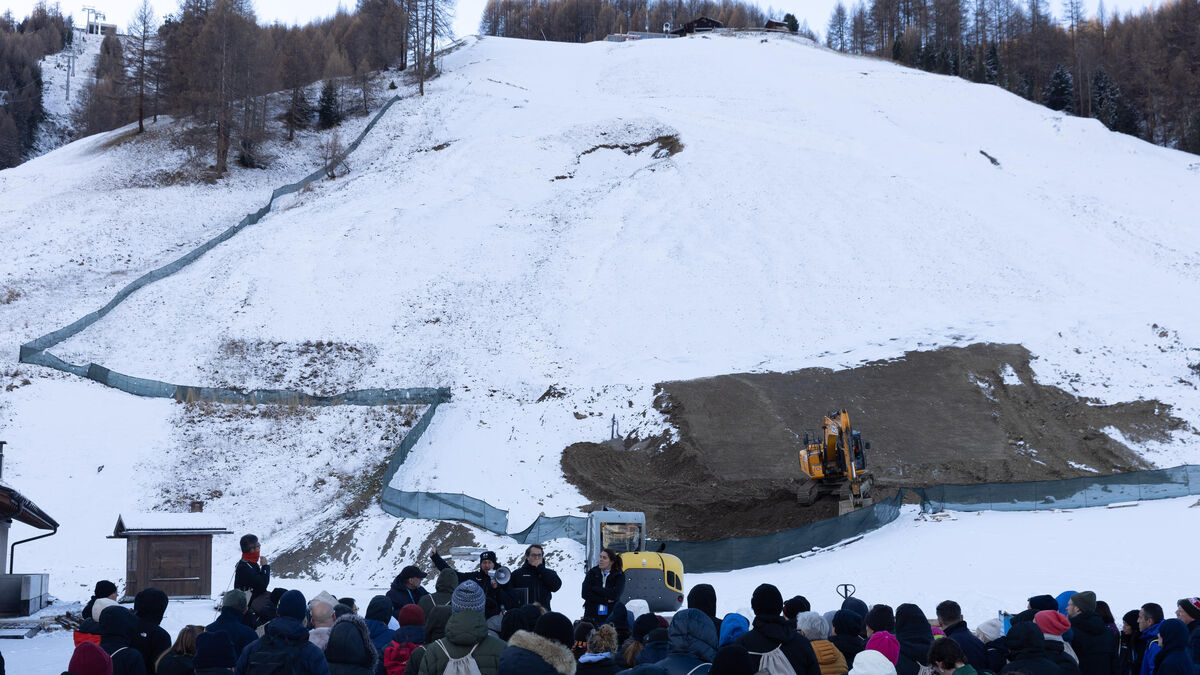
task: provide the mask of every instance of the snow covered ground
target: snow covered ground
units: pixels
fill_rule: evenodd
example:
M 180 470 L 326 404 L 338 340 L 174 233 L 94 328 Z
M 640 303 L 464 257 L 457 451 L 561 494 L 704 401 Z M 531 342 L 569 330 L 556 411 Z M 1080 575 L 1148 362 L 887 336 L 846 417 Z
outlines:
M 726 573 L 688 575 L 688 584 L 708 583 L 716 587 L 719 613 L 738 612 L 750 617 L 750 594 L 761 582 L 777 584 L 786 597 L 803 594 L 821 613 L 841 607 L 836 585 L 847 582 L 856 585 L 856 596 L 871 604 L 917 603 L 931 618 L 938 603 L 949 598 L 959 602 L 971 627 L 1004 611 L 1023 611 L 1027 597 L 1040 594 L 1056 595 L 1067 590 L 1093 590 L 1119 614 L 1150 601 L 1172 608 L 1177 598 L 1195 595 L 1194 580 L 1183 574 L 1146 574 L 1146 559 L 1170 566 L 1172 560 L 1191 560 L 1200 554 L 1200 542 L 1180 534 L 1200 528 L 1200 502 L 1194 497 L 1140 503 L 1131 508 L 1015 513 L 996 512 L 958 513 L 946 519 L 929 519 L 912 506 L 904 507 L 900 519 L 843 547 L 819 552 L 810 557 Z M 70 635 L 62 631 L 23 641 L 6 641 L 0 648 L 12 673 L 52 673 L 64 667 L 73 648 Z M 554 595 L 554 607 L 573 617 L 581 606 L 577 590 L 583 579 L 582 546 L 572 541 L 555 541 L 547 544 L 555 559 L 549 564 L 563 576 L 563 590 Z M 371 596 L 385 591 L 387 586 L 348 582 L 335 583 L 282 579 L 278 585 L 302 590 L 308 598 L 324 588 L 338 597 L 353 596 L 362 608 Z M 172 602 L 163 625 L 173 635 L 187 623 L 206 624 L 215 618 L 212 601 Z M 1126 551 L 1105 548 L 1115 532 L 1137 532 L 1146 536 L 1138 543 L 1146 556 L 1129 556 Z M 500 562 L 512 562 L 521 552 L 520 548 L 500 549 Z M 217 560 L 214 570 L 230 567 Z
M 286 199 L 273 214 L 174 277 L 141 291 L 91 329 L 51 351 L 71 360 L 186 385 L 297 386 L 318 394 L 363 387 L 450 386 L 454 392 L 394 482 L 396 488 L 468 493 L 510 511 L 510 530 L 522 529 L 538 514 L 578 513 L 587 501 L 561 477 L 559 453 L 569 442 L 607 439 L 614 414 L 623 433 L 663 431 L 665 422 L 652 406 L 654 382 L 735 372 L 850 365 L 915 349 L 989 341 L 1023 344 L 1034 353 L 1038 379 L 1106 402 L 1157 398 L 1194 428 L 1199 425 L 1200 316 L 1185 303 L 1200 292 L 1200 159 L 1105 131 L 1097 122 L 1061 116 L 997 89 L 829 52 L 787 37 L 707 36 L 683 40 L 573 45 L 494 39 L 475 40 L 445 57 L 445 74 L 394 107 L 351 160 L 352 173 Z M 0 367 L 0 437 L 8 441 L 4 477 L 64 524 L 57 536 L 17 548 L 17 569 L 49 570 L 56 596 L 78 601 L 98 577 L 121 578 L 124 543 L 105 539 L 121 510 L 173 509 L 198 496 L 233 529 L 254 529 L 280 551 L 313 539 L 333 549 L 308 574 L 351 590 L 384 585 L 433 528 L 433 523 L 392 519 L 373 504 L 347 515 L 337 498 L 362 492 L 352 478 L 377 468 L 405 430 L 405 411 L 226 411 L 137 399 L 76 378 L 16 363 L 18 345 L 93 311 L 136 275 L 177 257 L 264 203 L 271 188 L 297 179 L 315 167 L 316 132 L 276 146 L 278 160 L 266 171 L 235 170 L 215 186 L 186 179 L 198 160 L 172 138 L 183 127 L 162 119 L 142 138 L 123 130 L 92 136 L 0 174 L 0 236 L 10 249 L 0 272 L 0 344 L 12 360 Z M 851 581 L 869 601 L 917 600 L 929 612 L 940 589 L 962 601 L 973 622 L 1037 593 L 1094 585 L 1122 606 L 1196 592 L 1122 568 L 1128 556 L 1082 556 L 1063 543 L 1067 532 L 1133 531 L 1165 541 L 1198 512 L 1173 499 L 1124 511 L 970 515 L 950 524 L 903 520 L 843 550 L 784 565 L 688 579 L 717 584 L 723 612 L 740 608 L 761 580 L 818 579 L 811 588 L 782 584 L 828 608 L 835 583 Z M 1200 443 L 1190 427 L 1164 443 L 1137 448 L 1159 466 L 1200 461 Z M 520 547 L 483 532 L 476 540 L 515 556 Z M 1039 583 L 1013 570 L 1037 553 Z M 216 542 L 216 560 L 234 559 L 234 536 Z M 966 561 L 962 577 L 946 576 L 947 560 Z M 340 132 L 349 139 L 366 120 L 353 117 Z M 18 646 L 33 655 L 59 636 Z M 554 385 L 566 395 L 540 399 Z

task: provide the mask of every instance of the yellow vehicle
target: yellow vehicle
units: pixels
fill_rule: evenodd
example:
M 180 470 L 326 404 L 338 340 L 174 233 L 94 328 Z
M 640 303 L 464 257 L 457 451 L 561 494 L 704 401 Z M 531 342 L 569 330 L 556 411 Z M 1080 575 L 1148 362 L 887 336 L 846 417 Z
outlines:
M 821 436 L 815 436 L 806 431 L 804 438 L 804 446 L 799 452 L 800 469 L 812 480 L 799 496 L 801 502 L 812 505 L 821 495 L 838 493 L 843 486 L 847 486 L 846 499 L 839 501 L 839 513 L 843 514 L 872 503 L 869 493 L 874 479 L 866 468 L 865 451 L 870 449 L 870 443 L 864 443 L 859 432 L 852 429 L 848 412 L 844 409 L 839 412 L 832 412 L 823 418 Z
M 585 569 L 590 569 L 598 564 L 600 551 L 607 547 L 620 555 L 626 582 L 621 602 L 637 598 L 646 600 L 651 612 L 671 612 L 679 610 L 684 601 L 683 586 L 684 571 L 682 561 L 675 555 L 643 551 L 646 541 L 645 515 L 641 512 L 624 512 L 605 509 L 588 514 L 585 549 Z

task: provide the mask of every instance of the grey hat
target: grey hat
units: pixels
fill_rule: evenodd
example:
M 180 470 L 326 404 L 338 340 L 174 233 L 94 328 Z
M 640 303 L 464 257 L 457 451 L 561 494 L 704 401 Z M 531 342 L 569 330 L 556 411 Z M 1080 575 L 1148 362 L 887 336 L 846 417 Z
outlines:
M 235 589 L 226 592 L 223 596 L 221 604 L 222 608 L 233 608 L 239 611 L 244 611 L 247 607 L 247 602 L 246 593 L 240 590 Z
M 475 611 L 483 614 L 486 603 L 486 597 L 482 588 L 475 581 L 470 580 L 460 583 L 454 590 L 451 597 L 451 610 L 453 614 L 463 611 Z

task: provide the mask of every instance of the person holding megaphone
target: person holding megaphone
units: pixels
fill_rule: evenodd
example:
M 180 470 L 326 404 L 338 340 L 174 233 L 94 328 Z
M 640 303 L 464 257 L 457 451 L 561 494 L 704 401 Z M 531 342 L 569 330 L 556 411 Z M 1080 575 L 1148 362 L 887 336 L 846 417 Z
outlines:
M 494 602 L 497 610 L 502 609 L 506 610 L 515 608 L 520 605 L 511 591 L 511 573 L 509 569 L 497 564 L 497 557 L 494 551 L 483 551 L 480 555 L 479 570 L 465 573 L 456 571 L 460 583 L 469 580 L 473 581 L 483 589 L 487 599 Z M 436 548 L 430 548 L 430 558 L 438 570 L 453 569 L 438 553 Z

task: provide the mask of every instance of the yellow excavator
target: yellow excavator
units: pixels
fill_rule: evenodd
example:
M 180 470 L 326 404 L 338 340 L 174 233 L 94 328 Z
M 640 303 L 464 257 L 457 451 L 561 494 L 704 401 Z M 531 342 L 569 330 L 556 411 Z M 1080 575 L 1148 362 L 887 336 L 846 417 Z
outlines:
M 864 443 L 859 432 L 852 429 L 848 411 L 830 412 L 823 419 L 821 436 L 816 436 L 810 432 L 805 433 L 803 441 L 804 447 L 798 452 L 801 469 L 811 480 L 801 491 L 798 497 L 803 504 L 810 505 L 823 495 L 836 494 L 846 487 L 845 498 L 839 501 L 839 515 L 870 505 L 874 502 L 869 495 L 874 479 L 866 468 L 865 451 L 870 449 L 870 443 Z

